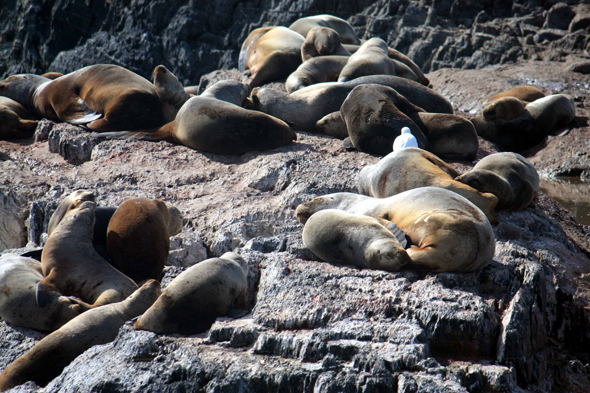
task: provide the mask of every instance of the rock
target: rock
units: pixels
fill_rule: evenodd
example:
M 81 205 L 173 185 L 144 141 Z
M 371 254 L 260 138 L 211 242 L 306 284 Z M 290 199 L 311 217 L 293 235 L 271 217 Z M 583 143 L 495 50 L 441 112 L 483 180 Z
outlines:
M 567 30 L 571 22 L 575 15 L 575 11 L 566 3 L 557 3 L 550 8 L 547 14 L 547 17 L 543 28 Z

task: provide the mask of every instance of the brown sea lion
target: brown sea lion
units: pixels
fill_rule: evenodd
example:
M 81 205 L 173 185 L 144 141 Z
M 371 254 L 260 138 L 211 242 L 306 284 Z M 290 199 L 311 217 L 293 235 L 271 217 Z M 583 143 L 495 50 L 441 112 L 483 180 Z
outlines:
M 364 43 L 355 53 L 351 55 L 348 62 L 341 72 L 338 79 L 339 82 L 344 82 L 355 79 L 362 76 L 373 75 L 395 75 L 395 69 L 394 64 L 388 56 L 388 48 L 386 42 L 379 38 L 371 38 Z
M 239 69 L 243 74 L 244 81 L 251 88 L 270 82 L 287 78 L 301 63 L 301 47 L 305 38 L 298 33 L 285 27 L 276 26 L 274 27 L 265 27 L 253 30 L 247 37 L 242 46 L 239 56 Z
M 239 255 L 232 252 L 224 253 L 220 258 L 212 258 L 194 265 L 177 276 L 164 290 L 158 299 L 134 324 L 135 329 L 152 331 L 158 333 L 177 333 L 188 335 L 199 333 L 209 329 L 216 318 L 227 314 L 231 308 L 242 310 L 246 308 L 246 295 L 247 289 L 248 263 Z
M 37 385 L 44 386 L 56 377 L 62 373 L 63 369 L 82 353 L 93 346 L 105 344 L 114 340 L 125 322 L 132 319 L 145 312 L 154 302 L 160 293 L 160 286 L 157 281 L 153 280 L 146 283 L 123 301 L 107 305 L 90 310 L 73 319 L 54 332 L 42 339 L 26 353 L 7 366 L 0 375 L 0 393 L 29 381 L 34 381 Z
M 97 253 L 92 244 L 95 210 L 94 195 L 90 192 L 77 193 L 75 200 L 68 208 L 62 219 L 49 236 L 42 251 L 41 261 L 44 278 L 37 285 L 37 302 L 42 308 L 55 291 L 65 295 L 78 297 L 88 304 L 88 307 L 95 307 L 123 300 L 138 287 L 131 279 L 116 269 Z
M 349 44 L 360 45 L 361 41 L 350 24 L 343 19 L 327 14 L 323 14 L 301 18 L 292 23 L 288 28 L 295 31 L 307 38 L 308 33 L 314 28 L 319 27 L 324 27 L 333 29 L 338 33 L 342 42 Z
M 36 286 L 44 278 L 41 269 L 41 263 L 31 258 L 24 257 L 11 254 L 5 254 L 0 259 L 0 317 L 10 324 L 42 331 L 54 331 L 70 320 L 82 313 L 83 309 L 75 299 L 66 297 L 56 293 L 48 301 L 44 307 L 39 307 L 36 300 Z
M 490 224 L 484 213 L 468 200 L 456 193 L 439 187 L 420 187 L 386 198 L 379 199 L 352 193 L 339 193 L 322 196 L 304 204 L 299 205 L 296 210 L 297 219 L 304 224 L 315 212 L 326 209 L 338 209 L 354 214 L 360 214 L 392 222 L 407 235 L 410 247 L 406 249 L 411 261 L 411 265 L 423 266 L 437 272 L 446 271 L 461 272 L 482 268 L 491 262 L 495 252 L 495 238 Z
M 305 246 L 322 260 L 333 263 L 354 265 L 365 268 L 382 270 L 395 272 L 411 261 L 406 251 L 394 234 L 373 217 L 348 213 L 341 210 L 327 209 L 314 213 L 305 224 L 302 235 Z
M 573 97 L 565 94 L 554 94 L 536 100 L 525 105 L 522 101 L 514 97 L 502 97 L 486 105 L 479 116 L 471 119 L 478 133 L 481 137 L 499 145 L 504 149 L 510 151 L 522 151 L 540 143 L 551 133 L 568 125 L 575 118 L 575 106 Z
M 545 95 L 541 90 L 533 86 L 527 85 L 521 85 L 523 86 L 518 86 L 495 95 L 486 101 L 489 102 L 494 101 L 500 98 L 509 96 L 517 98 L 528 103 L 544 97 Z
M 108 138 L 149 140 L 154 141 L 165 140 L 199 150 L 219 154 L 241 154 L 255 150 L 267 150 L 286 145 L 296 139 L 296 135 L 285 122 L 261 112 L 245 109 L 231 103 L 211 98 L 197 96 L 189 99 L 178 113 L 174 121 L 165 125 L 158 129 L 146 132 L 120 132 L 104 133 L 99 135 Z
M 422 187 L 431 186 L 443 188 L 453 191 L 464 197 L 480 208 L 492 223 L 498 223 L 493 214 L 499 198 L 488 192 L 480 191 L 454 179 L 460 175 L 454 168 L 447 164 L 435 155 L 422 149 L 410 147 L 391 153 L 384 157 L 376 164 L 364 167 L 359 174 L 357 183 L 359 193 L 377 198 L 383 198 L 398 194 L 407 190 Z
M 508 152 L 491 154 L 481 159 L 471 170 L 456 178 L 457 181 L 464 183 L 482 192 L 494 194 L 498 199 L 497 210 L 520 210 L 526 208 L 538 194 L 539 188 L 539 176 L 533 164 L 520 154 Z
M 153 200 L 146 198 L 134 198 L 126 201 L 118 207 L 110 220 L 107 231 L 107 252 L 111 259 L 113 266 L 140 285 L 151 278 L 159 281 L 168 257 L 170 244 L 168 228 L 169 222 L 169 214 L 166 204 L 159 199 Z
M 335 55 L 340 56 L 345 56 L 349 57 L 352 54 L 346 50 L 341 44 L 340 37 L 336 31 L 330 28 L 324 27 L 315 27 L 309 31 L 301 48 L 301 53 L 302 61 L 304 62 L 314 57 L 321 56 Z
M 40 117 L 55 121 L 63 121 L 78 125 L 82 124 L 94 131 L 104 131 L 125 130 L 156 127 L 166 123 L 162 102 L 159 97 L 153 84 L 144 78 L 119 66 L 100 64 L 86 67 L 53 80 L 32 74 L 12 75 L 0 83 L 0 95 L 12 98 Z
M 346 82 L 332 82 L 320 83 L 303 88 L 291 94 L 273 88 L 259 88 L 252 91 L 250 99 L 252 108 L 274 116 L 288 123 L 293 129 L 310 132 L 316 132 L 316 124 L 322 117 L 339 110 L 342 104 L 352 89 L 359 85 L 372 83 L 391 87 L 413 104 L 429 112 L 453 114 L 453 108 L 450 102 L 442 95 L 416 82 L 401 77 L 386 75 L 374 75 L 359 78 Z
M 152 74 L 152 78 L 155 90 L 161 101 L 164 118 L 166 123 L 173 121 L 177 113 L 185 102 L 190 98 L 190 94 L 185 91 L 183 85 L 178 81 L 177 77 L 164 66 L 159 64 L 154 70 Z
M 303 88 L 314 84 L 326 82 L 335 82 L 341 70 L 348 62 L 348 58 L 344 56 L 322 56 L 320 57 L 314 57 L 301 64 L 287 79 L 285 83 L 285 88 L 288 93 L 292 93 Z
M 25 107 L 12 99 L 5 97 L 0 97 L 0 140 L 19 139 L 25 139 L 33 136 L 38 122 L 31 120 L 26 120 L 29 116 L 29 114 Z

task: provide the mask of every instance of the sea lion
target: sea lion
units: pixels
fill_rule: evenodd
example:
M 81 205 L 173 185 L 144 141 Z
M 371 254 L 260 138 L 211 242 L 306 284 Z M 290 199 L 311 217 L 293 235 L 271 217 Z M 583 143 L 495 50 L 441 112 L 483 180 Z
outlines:
M 251 89 L 265 83 L 284 79 L 294 71 L 301 63 L 301 47 L 304 41 L 304 37 L 298 33 L 285 27 L 279 26 L 273 27 L 265 27 L 253 30 L 247 37 L 242 46 L 239 56 L 239 69 L 243 74 L 244 81 Z
M 124 139 L 137 139 L 154 141 L 165 140 L 199 150 L 219 154 L 241 154 L 255 150 L 267 150 L 286 145 L 296 139 L 296 135 L 284 121 L 260 112 L 245 109 L 231 103 L 211 98 L 197 96 L 189 99 L 178 113 L 175 120 L 155 130 L 136 132 L 122 132 L 102 133 L 101 137 Z
M 352 193 L 339 193 L 322 196 L 298 206 L 296 210 L 297 219 L 304 224 L 317 211 L 328 209 L 338 209 L 354 214 L 360 214 L 392 222 L 405 233 L 411 246 L 406 251 L 412 261 L 411 265 L 423 266 L 437 272 L 446 271 L 461 272 L 482 268 L 491 262 L 495 251 L 495 238 L 490 224 L 484 213 L 467 199 L 454 192 L 439 187 L 420 187 L 387 198 L 379 199 Z
M 339 74 L 348 61 L 348 58 L 344 56 L 322 56 L 320 57 L 314 57 L 302 63 L 287 79 L 285 83 L 285 88 L 289 94 L 306 87 L 315 84 L 325 82 L 332 82 L 336 81 Z
M 168 257 L 170 244 L 168 228 L 170 215 L 166 204 L 159 199 L 151 200 L 147 198 L 134 198 L 126 201 L 118 207 L 110 220 L 107 230 L 107 251 L 113 266 L 139 284 L 151 279 L 160 280 L 162 272 Z
M 348 213 L 342 210 L 326 209 L 312 215 L 305 224 L 302 235 L 305 246 L 322 260 L 333 263 L 353 265 L 365 268 L 382 270 L 394 272 L 411 261 L 406 251 L 394 234 L 376 219 L 368 216 Z
M 541 90 L 533 86 L 527 85 L 521 85 L 523 86 L 518 86 L 495 95 L 486 101 L 489 102 L 494 101 L 500 98 L 509 96 L 517 98 L 528 103 L 544 97 L 545 95 Z
M 438 187 L 450 190 L 464 197 L 480 208 L 492 223 L 498 223 L 493 214 L 499 198 L 488 192 L 480 191 L 454 179 L 460 175 L 457 171 L 434 154 L 418 148 L 406 148 L 389 154 L 381 159 L 377 164 L 365 166 L 359 174 L 357 184 L 359 193 L 377 198 L 385 198 L 415 188 L 430 186 Z
M 348 62 L 341 72 L 338 79 L 339 82 L 345 82 L 362 76 L 373 75 L 395 75 L 395 69 L 394 64 L 388 56 L 388 48 L 386 43 L 382 39 L 374 37 L 368 40 L 353 54 L 350 57 Z
M 72 124 L 83 125 L 94 131 L 107 131 L 152 128 L 165 124 L 166 120 L 162 103 L 153 84 L 144 78 L 122 67 L 111 65 L 100 64 L 83 68 L 53 80 L 32 74 L 12 75 L 0 83 L 0 95 L 12 98 L 40 117 L 55 121 L 64 121 Z
M 238 106 L 242 106 L 244 101 L 249 93 L 249 86 L 246 84 L 238 81 L 228 80 L 222 80 L 224 81 L 219 81 L 208 87 L 206 89 L 199 97 L 213 98 L 234 104 Z
M 0 392 L 33 380 L 37 385 L 44 386 L 56 377 L 62 373 L 63 369 L 82 353 L 93 346 L 109 343 L 115 339 L 124 323 L 140 315 L 152 305 L 160 293 L 160 286 L 157 281 L 151 280 L 138 289 L 123 301 L 90 310 L 73 319 L 54 332 L 42 339 L 26 353 L 7 366 L 0 375 Z
M 481 159 L 471 170 L 456 178 L 457 181 L 464 183 L 482 192 L 494 194 L 498 199 L 497 210 L 520 210 L 526 208 L 538 194 L 539 188 L 539 176 L 533 164 L 520 154 L 506 152 L 491 154 Z
M 410 102 L 428 112 L 453 114 L 453 108 L 450 102 L 442 95 L 416 82 L 401 77 L 386 75 L 374 75 L 359 78 L 346 82 L 332 82 L 320 83 L 303 88 L 290 94 L 277 89 L 267 88 L 259 88 L 252 91 L 250 99 L 250 107 L 276 117 L 288 123 L 293 129 L 310 132 L 316 132 L 316 123 L 323 117 L 329 114 L 340 110 L 342 104 L 352 89 L 359 85 L 371 83 L 384 85 L 393 88 Z
M 304 37 L 307 37 L 308 33 L 314 28 L 319 27 L 324 27 L 333 29 L 338 33 L 343 43 L 358 45 L 362 44 L 360 39 L 359 39 L 351 25 L 343 19 L 327 14 L 323 14 L 319 15 L 311 16 L 301 18 L 292 23 L 288 28 L 299 33 Z
M 568 125 L 575 118 L 575 106 L 573 97 L 565 94 L 554 94 L 536 100 L 525 105 L 522 101 L 514 97 L 502 97 L 485 106 L 481 114 L 471 120 L 480 136 L 498 145 L 505 150 L 512 151 L 522 151 L 540 143 L 551 133 Z
M 33 136 L 38 122 L 33 120 L 26 120 L 29 116 L 29 114 L 25 107 L 12 99 L 0 96 L 0 140 L 19 139 L 25 139 Z
M 430 82 L 428 78 L 424 75 L 422 71 L 412 60 L 402 53 L 392 48 L 388 47 L 388 55 L 390 59 L 395 60 L 404 64 L 415 74 L 418 79 L 418 82 L 425 86 L 429 86 Z M 355 45 L 343 44 L 343 47 L 352 54 L 356 53 L 360 47 L 359 45 Z
M 190 94 L 185 91 L 183 85 L 178 81 L 177 77 L 164 66 L 159 64 L 154 70 L 152 74 L 152 78 L 155 90 L 162 103 L 162 110 L 164 115 L 165 123 L 173 121 L 177 113 L 185 102 L 190 98 Z
M 37 300 L 39 305 L 43 307 L 48 296 L 52 296 L 52 292 L 60 292 L 65 295 L 78 297 L 88 304 L 88 307 L 94 307 L 123 300 L 137 289 L 137 285 L 129 278 L 112 266 L 96 252 L 92 244 L 95 210 L 94 195 L 90 192 L 81 192 L 76 195 L 74 202 L 70 205 L 62 219 L 49 236 L 42 251 L 41 261 L 44 278 L 37 284 Z
M 346 50 L 341 44 L 340 37 L 336 31 L 330 28 L 324 27 L 315 27 L 309 31 L 301 48 L 301 53 L 302 61 L 305 62 L 310 59 L 319 56 L 326 56 L 330 55 L 345 56 L 349 57 L 352 54 Z
M 345 143 L 349 140 L 352 146 L 358 150 L 380 155 L 385 155 L 391 152 L 395 138 L 400 135 L 402 128 L 408 127 L 417 140 L 420 148 L 427 149 L 429 145 L 428 141 L 420 129 L 405 113 L 412 111 L 416 112 L 422 110 L 411 103 L 394 90 L 385 86 L 370 84 L 356 86 L 344 101 L 340 110 L 341 116 L 346 124 L 349 136 L 345 141 Z
M 164 290 L 158 299 L 134 324 L 135 329 L 152 331 L 158 333 L 179 333 L 185 335 L 190 335 L 202 332 L 210 328 L 216 318 L 227 314 L 231 308 L 246 309 L 246 302 L 248 263 L 239 255 L 232 252 L 224 253 L 220 258 L 212 258 L 194 265 L 177 276 Z
M 57 293 L 49 299 L 47 304 L 43 307 L 39 307 L 36 300 L 36 284 L 44 278 L 41 269 L 41 263 L 31 258 L 10 254 L 5 254 L 0 259 L 0 317 L 9 323 L 18 326 L 44 331 L 54 331 L 70 320 L 82 313 L 83 308 L 75 299 L 66 297 Z

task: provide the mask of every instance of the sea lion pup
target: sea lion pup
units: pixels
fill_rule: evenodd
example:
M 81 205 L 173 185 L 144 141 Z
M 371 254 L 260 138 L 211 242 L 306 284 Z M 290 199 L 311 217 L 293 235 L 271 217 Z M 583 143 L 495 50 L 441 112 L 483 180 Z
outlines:
M 298 33 L 282 26 L 276 26 L 274 27 L 265 27 L 253 30 L 247 37 L 242 46 L 239 56 L 239 69 L 243 74 L 243 80 L 251 88 L 270 82 L 284 79 L 294 71 L 301 63 L 301 47 L 304 41 L 304 37 Z
M 75 200 L 68 208 L 62 219 L 49 236 L 42 251 L 41 261 L 44 278 L 37 284 L 37 302 L 42 308 L 47 302 L 47 298 L 57 291 L 69 296 L 75 296 L 88 303 L 87 307 L 95 307 L 120 301 L 124 299 L 137 289 L 137 285 L 128 277 L 116 269 L 97 253 L 92 244 L 95 210 L 94 195 L 89 192 L 82 192 L 77 194 Z
M 393 63 L 388 56 L 388 48 L 386 42 L 379 38 L 371 38 L 364 43 L 355 53 L 351 55 L 347 64 L 342 70 L 338 79 L 339 82 L 345 82 L 362 76 L 383 74 L 386 75 L 395 75 L 395 68 Z
M 29 115 L 25 107 L 12 99 L 5 97 L 0 97 L 0 140 L 19 139 L 25 139 L 33 136 L 34 133 L 37 126 L 37 121 L 29 120 L 25 120 Z
M 359 174 L 357 184 L 359 193 L 377 198 L 385 198 L 412 189 L 421 187 L 432 186 L 448 189 L 464 197 L 480 208 L 492 223 L 498 223 L 492 214 L 498 202 L 498 198 L 487 191 L 481 192 L 459 181 L 454 180 L 460 175 L 457 171 L 434 154 L 418 148 L 409 147 L 390 153 L 381 159 L 377 164 L 365 166 Z
M 411 261 L 406 251 L 394 234 L 376 219 L 368 216 L 348 213 L 342 210 L 326 209 L 312 215 L 305 224 L 302 235 L 304 243 L 309 250 L 323 260 L 332 263 L 354 265 L 365 268 L 382 270 L 394 272 Z
M 249 93 L 249 86 L 246 84 L 238 81 L 228 80 L 219 81 L 208 87 L 200 96 L 201 97 L 212 98 L 231 103 L 238 106 L 242 106 Z
M 565 94 L 554 94 L 536 100 L 527 104 L 514 97 L 502 97 L 486 105 L 479 116 L 471 119 L 479 135 L 485 139 L 497 144 L 505 150 L 512 151 L 522 151 L 540 143 L 551 133 L 568 125 L 575 118 L 575 106 L 573 97 Z
M 100 135 L 108 138 L 129 139 L 138 139 L 154 141 L 165 140 L 199 150 L 219 154 L 241 154 L 255 150 L 267 150 L 286 145 L 296 139 L 296 135 L 285 122 L 272 116 L 256 111 L 245 109 L 234 104 L 211 98 L 197 96 L 189 99 L 178 113 L 174 121 L 165 125 L 158 129 L 147 132 L 120 132 L 104 133 Z
M 322 56 L 320 57 L 314 57 L 302 63 L 287 79 L 285 83 L 285 88 L 289 94 L 308 86 L 319 83 L 336 81 L 339 74 L 348 61 L 348 57 L 342 56 Z
M 53 80 L 36 75 L 24 74 L 11 76 L 0 83 L 0 95 L 9 97 L 20 103 L 40 117 L 55 121 L 62 121 L 78 125 L 84 125 L 95 132 L 158 127 L 166 123 L 162 103 L 153 84 L 144 78 L 122 67 L 111 65 L 100 64 L 86 67 Z
M 491 193 L 495 195 L 498 199 L 497 210 L 520 210 L 526 208 L 538 194 L 539 188 L 539 176 L 534 166 L 525 157 L 516 153 L 507 152 L 491 154 L 485 157 L 476 164 L 473 169 L 456 178 L 457 181 L 464 183 L 482 192 Z
M 333 29 L 338 33 L 342 42 L 348 44 L 360 45 L 361 41 L 350 24 L 343 19 L 327 14 L 318 15 L 301 18 L 292 23 L 288 28 L 299 33 L 304 37 L 307 37 L 309 32 L 316 27 L 324 27 Z
M 448 271 L 456 272 L 469 271 L 485 267 L 492 260 L 495 250 L 495 238 L 490 224 L 484 213 L 467 199 L 452 191 L 436 187 L 421 187 L 386 198 L 379 199 L 352 193 L 338 193 L 322 196 L 298 206 L 296 210 L 297 219 L 304 224 L 317 211 L 328 209 L 338 209 L 354 214 L 360 214 L 392 222 L 405 233 L 411 246 L 406 249 L 413 265 L 423 266 L 437 272 Z
M 170 244 L 168 228 L 170 215 L 166 204 L 159 199 L 153 200 L 146 198 L 135 198 L 126 201 L 117 208 L 109 223 L 107 231 L 107 251 L 113 266 L 140 285 L 150 279 L 160 280 L 162 272 L 168 257 Z
M 24 257 L 11 254 L 7 254 L 0 257 L 0 317 L 9 323 L 18 326 L 44 331 L 54 331 L 70 320 L 79 315 L 84 310 L 74 299 L 63 296 L 57 293 L 49 299 L 48 303 L 43 307 L 39 307 L 36 300 L 36 284 L 44 278 L 41 269 L 41 263 L 31 258 Z
M 82 353 L 93 346 L 109 343 L 115 339 L 124 323 L 144 313 L 154 302 L 160 294 L 160 286 L 157 281 L 151 280 L 138 289 L 123 301 L 90 310 L 73 319 L 54 332 L 42 339 L 26 353 L 7 366 L 0 375 L 0 391 L 4 391 L 32 380 L 39 386 L 45 386 L 56 377 L 62 373 L 63 369 Z
M 416 112 L 422 109 L 412 104 L 394 90 L 385 86 L 371 84 L 356 86 L 344 101 L 340 110 L 341 116 L 346 124 L 349 136 L 344 142 L 345 147 L 353 147 L 358 150 L 380 155 L 385 155 L 391 152 L 395 138 L 400 135 L 402 128 L 408 127 L 417 140 L 420 148 L 427 149 L 429 145 L 428 141 L 418 126 L 405 114 L 412 111 Z
M 155 90 L 162 103 L 162 107 L 165 123 L 173 121 L 177 113 L 185 102 L 190 98 L 190 94 L 185 91 L 183 85 L 178 81 L 177 77 L 164 66 L 159 64 L 154 70 L 152 74 L 152 78 Z
M 491 102 L 496 100 L 500 98 L 509 96 L 517 98 L 528 103 L 544 97 L 545 95 L 541 90 L 533 86 L 527 85 L 521 85 L 497 94 L 486 101 Z
M 254 89 L 251 94 L 249 107 L 274 116 L 288 123 L 293 129 L 310 132 L 316 132 L 316 123 L 323 117 L 329 114 L 340 110 L 342 104 L 352 89 L 359 85 L 372 83 L 391 87 L 413 104 L 429 112 L 442 113 L 453 113 L 452 105 L 444 96 L 416 82 L 401 77 L 386 75 L 373 75 L 355 79 L 347 82 L 332 82 L 320 83 L 303 88 L 290 94 L 277 89 L 267 88 Z
M 324 27 L 315 27 L 309 31 L 301 48 L 301 53 L 302 61 L 304 62 L 314 57 L 331 55 L 346 56 L 348 57 L 352 54 L 341 45 L 340 37 L 336 31 L 330 28 Z
M 167 334 L 178 333 L 185 335 L 190 335 L 202 332 L 210 328 L 216 318 L 227 314 L 232 309 L 246 310 L 246 302 L 248 263 L 239 255 L 232 252 L 224 253 L 220 258 L 212 258 L 194 265 L 177 276 L 163 291 L 158 299 L 134 324 L 135 329 Z
M 388 55 L 390 59 L 400 62 L 407 66 L 418 79 L 418 82 L 425 86 L 429 86 L 430 82 L 428 78 L 424 75 L 421 69 L 412 60 L 402 53 L 392 48 L 388 47 Z M 353 45 L 343 44 L 344 48 L 353 54 L 361 47 L 357 45 Z

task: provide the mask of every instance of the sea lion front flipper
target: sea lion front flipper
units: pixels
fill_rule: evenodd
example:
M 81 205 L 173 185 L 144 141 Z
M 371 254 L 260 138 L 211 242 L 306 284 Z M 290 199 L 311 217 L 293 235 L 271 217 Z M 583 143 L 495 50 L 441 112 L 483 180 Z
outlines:
M 343 140 L 342 145 L 344 149 L 349 150 L 355 149 L 355 148 L 349 136 Z
M 59 294 L 58 289 L 52 284 L 43 281 L 46 280 L 42 280 L 38 282 L 36 289 L 36 302 L 39 307 L 43 308 L 52 302 L 54 297 Z
M 247 292 L 245 288 L 233 301 L 229 311 L 228 311 L 227 315 L 233 318 L 240 318 L 248 313 L 247 300 Z
M 424 158 L 425 158 L 433 164 L 435 165 L 445 172 L 454 179 L 460 175 L 455 169 L 435 155 L 427 151 L 424 151 L 423 154 Z
M 63 110 L 56 111 L 59 118 L 64 121 L 76 125 L 81 125 L 89 123 L 98 119 L 102 117 L 102 114 L 96 112 L 91 109 L 87 106 L 85 102 L 81 97 L 76 100 L 72 100 Z

